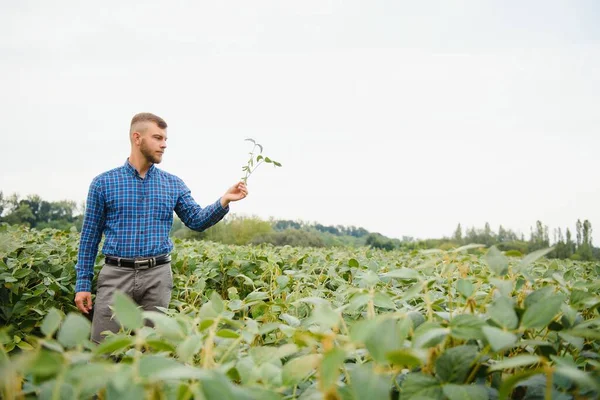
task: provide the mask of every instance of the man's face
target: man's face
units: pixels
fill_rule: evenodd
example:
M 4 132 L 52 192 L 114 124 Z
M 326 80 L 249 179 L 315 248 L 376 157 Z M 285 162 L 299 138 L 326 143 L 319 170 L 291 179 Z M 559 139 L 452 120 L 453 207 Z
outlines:
M 144 133 L 141 136 L 140 150 L 143 155 L 149 162 L 157 164 L 161 162 L 163 154 L 167 146 L 166 142 L 167 138 L 166 130 L 160 128 L 154 123 L 148 123 L 148 127 Z

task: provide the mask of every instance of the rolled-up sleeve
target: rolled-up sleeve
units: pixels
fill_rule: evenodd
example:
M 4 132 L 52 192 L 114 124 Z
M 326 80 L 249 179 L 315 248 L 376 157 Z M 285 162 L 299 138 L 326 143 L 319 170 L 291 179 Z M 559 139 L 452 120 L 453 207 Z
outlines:
M 197 204 L 191 195 L 191 191 L 182 180 L 178 179 L 179 194 L 175 208 L 176 213 L 184 224 L 189 228 L 196 231 L 202 231 L 212 226 L 221 220 L 229 211 L 229 206 L 224 208 L 221 204 L 220 198 L 215 202 L 203 208 Z

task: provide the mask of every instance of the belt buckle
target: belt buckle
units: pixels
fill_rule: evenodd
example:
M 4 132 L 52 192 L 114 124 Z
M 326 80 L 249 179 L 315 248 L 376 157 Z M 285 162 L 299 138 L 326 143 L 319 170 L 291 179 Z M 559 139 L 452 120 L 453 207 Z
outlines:
M 149 267 L 151 266 L 151 259 L 145 259 L 141 260 L 134 260 L 134 266 L 137 268 L 146 266 Z

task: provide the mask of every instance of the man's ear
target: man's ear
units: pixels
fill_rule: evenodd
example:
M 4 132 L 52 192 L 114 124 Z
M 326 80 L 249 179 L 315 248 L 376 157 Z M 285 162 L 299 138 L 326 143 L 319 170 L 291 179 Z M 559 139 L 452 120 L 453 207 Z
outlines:
M 134 131 L 132 134 L 132 139 L 133 143 L 138 144 L 140 144 L 141 140 L 141 133 Z

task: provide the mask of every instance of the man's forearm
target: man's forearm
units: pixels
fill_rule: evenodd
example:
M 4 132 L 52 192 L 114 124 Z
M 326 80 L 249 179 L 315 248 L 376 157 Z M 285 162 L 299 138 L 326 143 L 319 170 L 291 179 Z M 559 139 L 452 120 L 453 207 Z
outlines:
M 230 200 L 227 200 L 224 196 L 220 198 L 220 202 L 222 207 L 226 209 L 230 202 Z

